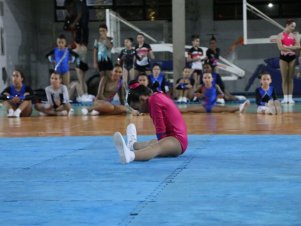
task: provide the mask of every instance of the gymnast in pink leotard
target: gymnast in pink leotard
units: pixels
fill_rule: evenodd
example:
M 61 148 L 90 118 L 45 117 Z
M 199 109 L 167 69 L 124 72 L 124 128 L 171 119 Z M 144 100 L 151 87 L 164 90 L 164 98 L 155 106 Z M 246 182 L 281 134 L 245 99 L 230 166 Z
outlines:
M 298 36 L 294 33 L 296 26 L 295 20 L 289 19 L 288 18 L 285 28 L 283 32 L 279 33 L 277 40 L 277 45 L 280 52 L 280 58 L 279 62 L 281 75 L 282 79 L 282 88 L 284 97 L 281 103 L 284 104 L 294 104 L 293 96 L 294 84 L 293 82 L 296 62 L 296 55 L 295 51 L 300 50 L 300 44 Z
M 157 139 L 145 142 L 137 142 L 137 136 L 136 129 L 134 124 L 129 124 L 127 128 L 127 145 L 122 136 L 118 131 L 114 135 L 114 142 L 117 150 L 118 150 L 120 157 L 122 163 L 128 163 L 132 161 L 144 161 L 149 160 L 155 157 L 175 157 L 185 153 L 188 144 L 186 124 L 180 112 L 171 99 L 161 92 L 152 93 L 150 89 L 136 82 L 132 82 L 129 86 L 130 89 L 127 100 L 129 105 L 134 109 L 145 114 L 149 112 L 153 122 L 156 131 Z

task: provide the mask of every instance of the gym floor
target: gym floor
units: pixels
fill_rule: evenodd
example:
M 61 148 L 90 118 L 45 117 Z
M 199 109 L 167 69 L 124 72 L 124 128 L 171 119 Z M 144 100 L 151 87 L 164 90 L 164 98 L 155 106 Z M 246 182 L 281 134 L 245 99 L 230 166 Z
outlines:
M 74 106 L 76 115 L 69 117 L 41 117 L 36 113 L 30 118 L 12 118 L 0 117 L 0 225 L 168 225 L 301 225 L 301 154 L 300 150 L 301 142 L 300 135 L 301 103 L 290 107 L 286 106 L 282 115 L 256 115 L 255 106 L 251 106 L 245 114 L 184 114 L 189 134 L 189 148 L 183 155 L 177 158 L 158 158 L 145 162 L 136 162 L 126 165 L 120 164 L 118 156 L 112 142 L 112 135 L 116 130 L 124 134 L 126 126 L 131 122 L 136 125 L 140 142 L 154 138 L 154 128 L 148 115 L 136 117 L 128 115 L 116 116 L 79 116 L 80 106 Z

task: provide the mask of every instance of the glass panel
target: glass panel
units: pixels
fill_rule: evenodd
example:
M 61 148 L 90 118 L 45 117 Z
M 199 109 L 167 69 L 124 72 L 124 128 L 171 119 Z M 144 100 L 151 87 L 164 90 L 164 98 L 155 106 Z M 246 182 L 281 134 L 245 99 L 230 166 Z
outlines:
M 149 7 L 146 11 L 146 19 L 149 20 L 153 21 L 156 20 L 171 20 L 172 16 L 172 11 L 171 7 L 164 7 L 160 6 L 162 7 L 150 8 Z
M 170 5 L 171 7 L 172 3 L 171 0 L 146 0 L 145 3 L 146 5 L 151 6 L 166 5 Z
M 242 4 L 242 0 L 215 0 L 214 3 L 215 4 L 222 4 L 220 3 L 225 4 L 240 3 Z
M 224 5 L 220 4 L 215 6 L 215 11 L 214 16 L 216 20 L 225 20 L 234 19 L 238 19 L 242 18 L 242 9 L 241 5 Z
M 66 0 L 56 0 L 56 6 L 59 7 L 63 7 L 64 5 L 64 1 Z
M 142 6 L 143 4 L 143 0 L 116 0 L 115 4 L 117 5 L 115 6 L 140 6 L 138 5 Z
M 105 9 L 89 9 L 89 15 L 90 21 L 104 21 L 105 19 Z
M 90 6 L 112 6 L 113 4 L 113 0 L 85 0 L 87 1 L 87 5 Z
M 255 7 L 259 10 L 265 14 L 270 17 L 278 17 L 279 15 L 279 5 L 277 4 L 273 4 L 273 7 L 268 7 L 268 4 L 261 4 L 259 5 L 255 4 L 253 6 Z M 250 18 L 260 18 L 255 15 L 256 14 L 251 13 L 253 14 L 250 14 Z
M 118 8 L 117 11 L 120 15 L 122 17 L 126 19 L 127 20 L 131 21 L 140 20 L 144 20 L 144 12 L 143 8 L 133 8 L 125 7 L 123 8 Z
M 56 20 L 59 21 L 64 21 L 66 16 L 66 11 L 63 9 L 60 9 L 56 10 Z
M 287 18 L 296 17 L 301 17 L 301 4 L 300 2 L 297 2 L 293 3 L 283 3 L 282 6 L 282 14 L 280 14 L 284 17 L 289 17 Z

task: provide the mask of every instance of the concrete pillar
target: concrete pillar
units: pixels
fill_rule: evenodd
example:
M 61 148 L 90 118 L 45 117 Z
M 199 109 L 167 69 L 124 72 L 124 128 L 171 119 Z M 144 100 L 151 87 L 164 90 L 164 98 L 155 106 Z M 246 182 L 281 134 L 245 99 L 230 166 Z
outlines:
M 174 84 L 181 74 L 182 71 L 185 64 L 185 39 L 186 35 L 185 28 L 185 1 L 183 0 L 172 0 L 172 28 L 173 50 L 173 74 Z

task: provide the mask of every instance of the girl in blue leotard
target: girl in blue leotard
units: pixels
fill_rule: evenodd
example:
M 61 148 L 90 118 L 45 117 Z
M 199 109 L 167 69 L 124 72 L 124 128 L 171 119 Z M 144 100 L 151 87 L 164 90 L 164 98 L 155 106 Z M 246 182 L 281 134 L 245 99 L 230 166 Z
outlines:
M 209 113 L 234 112 L 238 112 L 243 113 L 245 110 L 250 104 L 248 100 L 239 106 L 231 107 L 233 106 L 221 106 L 216 104 L 217 97 L 220 96 L 218 95 L 223 96 L 223 93 L 218 85 L 212 85 L 213 81 L 212 74 L 210 73 L 204 73 L 203 76 L 203 85 L 200 86 L 195 93 L 195 97 L 197 97 L 201 102 L 201 106 L 197 106 L 189 107 L 185 109 L 181 109 L 182 112 L 190 112 Z
M 51 63 L 54 63 L 54 71 L 62 76 L 63 84 L 67 86 L 67 88 L 69 88 L 70 80 L 69 65 L 70 61 L 72 63 L 76 63 L 76 66 L 79 66 L 80 60 L 78 54 L 66 47 L 66 37 L 62 34 L 58 36 L 57 41 L 57 47 L 46 55 L 46 56 Z

